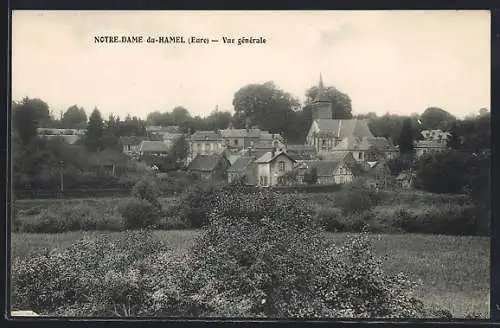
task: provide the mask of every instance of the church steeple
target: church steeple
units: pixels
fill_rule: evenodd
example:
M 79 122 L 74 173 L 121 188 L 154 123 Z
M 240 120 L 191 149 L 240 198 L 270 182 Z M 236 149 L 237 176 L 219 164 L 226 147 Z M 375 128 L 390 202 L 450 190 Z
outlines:
M 315 99 L 314 102 L 328 102 L 330 101 L 327 93 L 324 87 L 322 76 L 321 72 L 320 75 L 318 87 L 318 91 Z

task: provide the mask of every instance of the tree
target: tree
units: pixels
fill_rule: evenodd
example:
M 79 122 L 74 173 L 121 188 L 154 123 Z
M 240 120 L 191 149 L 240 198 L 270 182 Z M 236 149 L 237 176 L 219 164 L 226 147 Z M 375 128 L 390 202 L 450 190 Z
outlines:
M 45 102 L 38 98 L 32 99 L 25 97 L 20 103 L 12 102 L 13 124 L 14 128 L 16 129 L 23 144 L 26 145 L 37 136 L 37 128 L 50 122 L 50 113 L 48 105 Z
M 414 136 L 414 132 L 410 118 L 406 118 L 403 122 L 399 139 L 399 145 L 400 153 L 403 154 L 412 154 L 414 150 L 414 144 L 413 146 Z
M 232 117 L 231 113 L 227 111 L 223 111 L 215 110 L 205 119 L 207 126 L 210 127 L 210 130 L 220 129 L 224 129 L 228 128 L 229 124 L 231 121 Z
M 332 119 L 348 119 L 352 118 L 352 105 L 350 97 L 347 94 L 343 93 L 336 88 L 332 86 L 324 88 L 326 93 L 327 93 L 332 105 Z M 310 104 L 317 97 L 319 90 L 319 86 L 313 86 L 306 90 L 306 105 Z
M 424 111 L 420 117 L 423 127 L 425 130 L 440 129 L 446 131 L 451 127 L 452 123 L 456 121 L 456 118 L 448 112 L 440 108 L 434 107 L 429 107 Z
M 86 148 L 93 152 L 102 150 L 104 147 L 103 137 L 104 135 L 104 124 L 99 110 L 96 107 L 91 114 L 89 120 L 88 126 L 85 139 Z
M 185 126 L 187 122 L 189 122 L 191 118 L 189 111 L 185 108 L 181 106 L 178 106 L 173 109 L 171 114 L 172 120 L 175 125 L 181 126 Z
M 313 185 L 311 184 L 316 184 L 318 179 L 316 166 L 311 168 L 311 169 L 306 171 L 304 174 L 303 180 L 306 184 Z
M 235 112 L 233 122 L 236 127 L 242 128 L 246 125 L 255 125 L 272 133 L 280 133 L 287 137 L 295 133 L 292 129 L 293 125 L 290 125 L 294 118 L 295 114 L 294 110 L 299 104 L 298 100 L 279 88 L 272 82 L 267 82 L 262 84 L 249 84 L 239 89 L 234 95 L 233 102 Z
M 119 125 L 120 123 L 119 118 L 115 118 L 113 114 L 110 114 L 107 122 L 105 122 L 105 126 L 103 136 L 103 147 L 107 149 L 112 149 L 117 150 L 121 152 L 122 151 L 122 147 L 119 140 Z
M 183 135 L 176 140 L 172 146 L 172 147 L 169 152 L 168 157 L 169 158 L 176 163 L 176 162 L 185 160 L 187 156 L 189 148 L 189 145 L 186 138 Z
M 450 137 L 448 140 L 448 144 L 451 148 L 456 149 L 464 150 L 470 153 L 480 153 L 491 149 L 491 114 L 489 113 L 479 116 L 462 120 L 457 120 L 452 126 L 450 130 Z
M 74 106 L 69 107 L 63 115 L 61 121 L 61 125 L 66 128 L 83 128 L 86 126 L 87 122 L 87 117 L 84 108 L 80 108 L 76 105 L 72 105 Z

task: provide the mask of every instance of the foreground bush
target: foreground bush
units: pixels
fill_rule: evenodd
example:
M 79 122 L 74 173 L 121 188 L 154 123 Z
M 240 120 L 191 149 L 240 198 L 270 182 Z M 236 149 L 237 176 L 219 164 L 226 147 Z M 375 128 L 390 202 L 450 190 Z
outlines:
M 127 229 L 134 229 L 153 228 L 157 227 L 161 217 L 160 211 L 156 206 L 145 200 L 140 200 L 134 199 L 124 205 L 121 209 L 121 213 L 124 220 L 124 227 Z
M 342 209 L 344 213 L 361 212 L 369 209 L 376 204 L 378 200 L 377 193 L 373 189 L 369 187 L 361 180 L 356 180 L 351 183 L 347 184 L 336 194 L 335 201 L 336 206 Z
M 392 277 L 382 271 L 380 262 L 373 258 L 369 246 L 364 239 L 355 239 L 345 247 L 338 247 L 325 240 L 320 224 L 311 216 L 309 207 L 291 196 L 266 192 L 255 194 L 250 198 L 237 193 L 222 192 L 217 195 L 217 202 L 210 217 L 210 224 L 191 249 L 180 257 L 165 257 L 157 271 L 167 273 L 153 283 L 153 309 L 155 315 L 255 317 L 280 318 L 293 317 L 416 317 L 424 315 L 423 305 L 411 296 L 411 290 L 414 284 L 402 275 Z

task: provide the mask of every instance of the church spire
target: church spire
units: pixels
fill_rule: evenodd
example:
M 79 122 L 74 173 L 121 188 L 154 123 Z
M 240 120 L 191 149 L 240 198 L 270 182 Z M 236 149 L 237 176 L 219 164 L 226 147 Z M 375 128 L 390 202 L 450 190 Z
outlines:
M 315 99 L 314 102 L 328 102 L 330 101 L 327 93 L 324 87 L 322 76 L 321 72 L 318 86 L 318 91 Z
M 320 72 L 319 86 L 318 84 L 319 88 L 319 92 L 323 92 L 324 87 L 323 82 L 322 75 Z

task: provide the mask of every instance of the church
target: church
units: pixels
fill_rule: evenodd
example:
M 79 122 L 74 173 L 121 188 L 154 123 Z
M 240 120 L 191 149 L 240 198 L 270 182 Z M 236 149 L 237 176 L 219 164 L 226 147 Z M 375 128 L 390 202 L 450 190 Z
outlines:
M 330 157 L 336 157 L 340 153 L 352 152 L 354 158 L 359 162 L 370 160 L 367 156 L 369 152 L 373 151 L 386 158 L 391 158 L 398 155 L 397 148 L 393 145 L 392 141 L 382 137 L 375 137 L 370 130 L 368 125 L 368 121 L 364 119 L 333 119 L 333 113 L 332 104 L 329 98 L 327 91 L 324 87 L 321 75 L 320 76 L 317 95 L 311 104 L 307 106 L 311 108 L 312 118 L 312 123 L 306 138 L 306 146 L 313 147 L 316 151 L 319 157 L 326 159 Z

